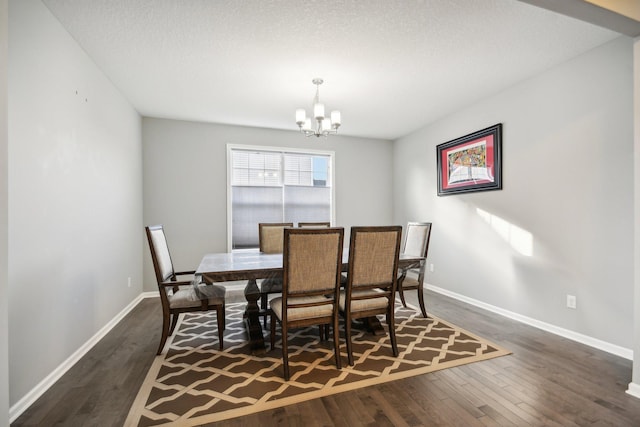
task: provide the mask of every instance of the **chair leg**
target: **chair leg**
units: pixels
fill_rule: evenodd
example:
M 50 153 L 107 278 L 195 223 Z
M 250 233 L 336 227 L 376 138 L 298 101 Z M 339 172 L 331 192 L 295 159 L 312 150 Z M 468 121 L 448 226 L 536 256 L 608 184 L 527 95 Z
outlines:
M 351 320 L 350 316 L 346 316 L 345 319 L 345 339 L 347 348 L 348 358 L 349 365 L 354 366 L 354 360 L 352 351 L 351 332 Z
M 338 318 L 335 316 L 333 321 L 333 325 L 334 349 L 334 355 L 336 363 L 336 368 L 340 370 L 342 366 L 340 349 L 339 340 Z
M 224 301 L 222 305 L 223 321 L 223 330 L 226 330 L 226 304 Z
M 283 361 L 284 377 L 287 382 L 290 378 L 290 374 L 288 360 L 288 332 L 285 324 L 283 323 L 281 328 L 282 340 L 282 351 Z
M 218 330 L 219 346 L 219 350 L 222 351 L 223 349 L 223 338 L 225 326 L 225 317 L 224 304 L 216 307 L 217 324 Z
M 168 333 L 169 336 L 172 335 L 174 331 L 177 324 L 178 319 L 180 315 L 181 314 L 177 313 L 169 316 L 171 316 L 171 326 Z
M 330 324 L 325 324 L 323 325 L 318 325 L 319 327 L 319 333 L 320 341 L 325 341 L 329 339 L 329 336 Z
M 425 285 L 421 284 L 418 288 L 418 298 L 420 307 L 423 317 L 427 318 L 429 317 L 426 311 L 425 303 L 424 298 L 424 286 Z
M 392 348 L 393 356 L 396 357 L 399 355 L 396 336 L 395 331 L 395 322 L 394 309 L 393 305 L 389 305 L 389 309 L 388 309 L 386 317 Z
M 171 316 L 170 314 L 163 314 L 163 320 L 162 333 L 160 343 L 157 351 L 157 355 L 161 354 L 167 339 L 170 334 L 170 330 Z M 178 315 L 173 315 L 176 316 Z
M 268 308 L 268 293 L 262 293 L 261 296 L 261 309 L 262 313 L 266 313 Z M 266 330 L 267 324 L 267 315 L 264 315 L 263 324 L 264 322 L 264 327 Z
M 405 308 L 407 308 L 406 299 L 405 301 L 404 291 L 402 286 L 402 282 L 398 283 L 398 293 L 399 293 L 402 304 Z
M 271 349 L 272 351 L 275 347 L 275 342 L 276 326 L 276 322 L 275 315 L 272 310 L 270 317 L 270 340 Z

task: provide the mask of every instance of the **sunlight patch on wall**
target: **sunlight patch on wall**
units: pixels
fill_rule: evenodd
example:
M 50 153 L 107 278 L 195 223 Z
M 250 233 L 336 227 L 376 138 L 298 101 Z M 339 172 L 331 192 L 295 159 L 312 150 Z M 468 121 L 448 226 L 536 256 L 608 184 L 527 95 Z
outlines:
M 479 208 L 476 208 L 477 214 L 486 222 L 491 225 L 492 229 L 502 238 L 511 245 L 512 248 L 524 256 L 533 256 L 533 237 L 531 233 L 521 228 L 510 223 L 502 218 L 492 214 Z

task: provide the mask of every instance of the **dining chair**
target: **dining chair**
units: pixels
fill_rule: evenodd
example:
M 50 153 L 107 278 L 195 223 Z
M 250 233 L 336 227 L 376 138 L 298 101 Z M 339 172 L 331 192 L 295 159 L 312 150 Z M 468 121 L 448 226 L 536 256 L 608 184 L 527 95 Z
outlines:
M 298 225 L 299 228 L 316 228 L 329 227 L 331 226 L 330 222 L 299 222 Z
M 286 223 L 259 223 L 259 248 L 260 252 L 269 254 L 278 253 L 283 253 L 283 232 L 285 228 L 294 226 L 292 222 Z M 266 328 L 268 303 L 269 294 L 278 293 L 282 292 L 282 278 L 266 278 L 261 281 L 260 287 L 261 309 L 264 316 L 264 324 Z
M 351 324 L 354 319 L 367 318 L 381 314 L 385 314 L 394 357 L 399 355 L 395 332 L 394 306 L 397 281 L 397 272 L 402 230 L 402 226 L 376 226 L 374 227 L 352 227 L 350 238 L 348 271 L 345 289 L 340 293 L 339 302 L 339 309 L 345 320 L 345 334 L 349 364 L 354 366 L 351 331 Z
M 283 284 L 282 295 L 271 300 L 270 307 L 271 327 L 270 332 L 271 346 L 273 350 L 275 343 L 276 323 L 280 323 L 281 327 L 284 379 L 289 380 L 290 376 L 288 354 L 288 334 L 290 329 L 315 325 L 319 325 L 321 330 L 328 325 L 332 326 L 335 362 L 337 369 L 341 369 L 338 322 L 338 308 L 337 304 L 340 287 L 340 274 L 342 266 L 342 252 L 344 236 L 344 228 L 301 228 L 284 230 L 283 266 Z
M 421 256 L 427 259 L 432 223 L 428 222 L 408 222 L 406 229 L 406 234 L 401 253 L 404 254 Z M 417 277 L 408 276 L 407 273 L 411 271 L 415 272 L 416 267 L 400 269 L 399 273 L 397 289 L 403 306 L 407 308 L 404 291 L 411 290 L 417 290 L 419 303 L 422 314 L 425 318 L 428 317 L 426 310 L 424 298 L 424 284 L 420 283 L 423 279 L 418 273 Z
M 158 286 L 163 313 L 163 322 L 161 340 L 156 354 L 161 354 L 167 339 L 174 332 L 180 313 L 212 310 L 216 311 L 219 345 L 219 349 L 223 350 L 223 334 L 225 327 L 225 288 L 218 285 L 209 285 L 197 282 L 196 277 L 191 277 L 178 281 L 178 276 L 193 276 L 196 271 L 189 271 L 175 272 L 163 227 L 162 225 L 154 225 L 145 227 Z

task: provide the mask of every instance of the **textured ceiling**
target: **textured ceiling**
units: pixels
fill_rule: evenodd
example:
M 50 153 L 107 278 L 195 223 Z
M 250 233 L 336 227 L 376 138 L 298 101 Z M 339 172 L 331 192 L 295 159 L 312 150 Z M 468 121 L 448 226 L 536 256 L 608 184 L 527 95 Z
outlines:
M 311 78 L 322 77 L 325 81 L 319 93 L 328 110 L 339 109 L 342 113 L 341 134 L 389 139 L 396 139 L 422 126 L 619 36 L 615 32 L 514 0 L 283 0 L 42 0 L 62 24 L 140 113 L 145 116 L 296 130 L 293 111 L 301 106 L 309 110 L 315 91 Z

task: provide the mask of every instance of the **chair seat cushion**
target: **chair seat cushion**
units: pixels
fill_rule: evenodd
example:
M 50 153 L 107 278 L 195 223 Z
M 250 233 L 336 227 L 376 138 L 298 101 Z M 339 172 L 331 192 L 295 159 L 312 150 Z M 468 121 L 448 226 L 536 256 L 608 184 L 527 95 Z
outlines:
M 351 312 L 365 311 L 375 309 L 385 309 L 388 304 L 388 300 L 386 296 L 374 297 L 377 294 L 383 294 L 382 290 L 372 289 L 374 290 L 352 291 Z M 341 290 L 339 300 L 339 306 L 341 311 L 345 311 L 346 301 L 346 292 Z M 371 298 L 360 300 L 355 300 L 356 297 L 366 296 L 373 296 Z
M 288 309 L 288 321 L 292 321 L 322 317 L 331 316 L 333 311 L 333 305 L 328 298 L 321 296 L 316 296 L 312 297 L 289 297 L 289 304 L 303 304 L 327 301 L 327 304 L 309 307 L 291 308 Z M 278 319 L 282 319 L 283 310 L 282 297 L 276 297 L 269 302 L 272 310 Z
M 219 305 L 224 303 L 225 298 L 226 288 L 222 286 L 214 285 L 198 284 L 198 294 L 193 286 L 181 286 L 178 291 L 168 295 L 169 305 L 172 309 L 182 308 L 197 307 L 202 305 L 202 299 L 208 298 L 209 305 Z

